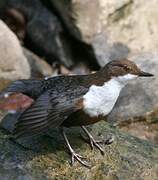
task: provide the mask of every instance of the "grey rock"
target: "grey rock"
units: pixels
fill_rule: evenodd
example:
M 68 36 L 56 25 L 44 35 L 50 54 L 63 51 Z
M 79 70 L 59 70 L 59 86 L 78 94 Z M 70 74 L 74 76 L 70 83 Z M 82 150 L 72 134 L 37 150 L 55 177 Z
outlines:
M 96 57 L 98 61 L 99 65 L 103 67 L 105 64 L 112 60 L 116 60 L 126 58 L 128 55 L 130 50 L 129 49 L 127 46 L 121 43 L 117 42 L 118 43 L 111 44 L 108 40 L 106 33 L 102 32 L 102 33 L 96 35 L 92 38 L 92 42 L 91 43 L 95 53 Z
M 25 48 L 23 48 L 24 54 L 26 57 L 30 65 L 31 69 L 31 76 L 34 77 L 40 77 L 51 76 L 54 72 L 53 73 L 53 68 L 44 60 L 42 59 L 38 56 L 32 52 Z
M 124 13 L 124 9 L 132 4 L 131 1 L 132 0 L 125 0 L 117 1 L 117 2 L 114 0 L 108 1 L 100 0 L 96 1 L 86 0 L 73 0 L 74 7 L 74 11 L 75 11 L 77 15 L 76 18 L 77 24 L 82 33 L 84 39 L 89 42 L 92 40 L 93 36 L 99 33 L 109 30 L 109 26 L 111 27 L 109 22 L 114 22 L 110 19 L 117 19 L 118 21 L 123 19 L 128 13 L 120 15 L 120 11 L 123 11 Z M 115 18 L 113 18 L 114 16 L 115 14 Z M 118 36 L 120 35 L 118 32 Z
M 30 67 L 27 61 L 27 60 L 23 54 L 22 49 L 19 42 L 17 38 L 11 30 L 1 21 L 0 22 L 0 41 L 1 39 L 0 48 L 0 56 L 1 54 L 0 61 L 0 89 L 5 87 L 9 82 L 14 80 L 21 79 L 29 78 L 30 76 Z
M 147 119 L 153 118 L 154 112 L 156 112 L 158 108 L 158 88 L 157 90 L 158 82 L 157 78 L 158 74 L 158 70 L 157 72 L 158 66 L 158 60 L 157 62 L 158 57 L 158 53 L 146 53 L 144 54 L 135 56 L 130 59 L 134 61 L 138 64 L 139 67 L 145 71 L 150 72 L 154 74 L 154 77 L 149 78 L 139 78 L 135 80 L 126 86 L 122 91 L 116 104 L 114 108 L 108 117 L 108 121 L 112 122 L 116 122 L 120 123 L 122 121 L 131 120 L 133 119 L 142 120 L 142 118 L 149 118 Z
M 114 0 L 107 1 L 103 0 L 94 1 L 88 0 L 73 0 L 75 11 L 78 16 L 76 17 L 78 26 L 82 33 L 83 37 L 86 41 L 90 42 L 96 34 L 106 31 L 108 38 L 111 43 L 119 42 L 123 44 L 127 44 L 131 51 L 131 55 L 142 52 L 148 52 L 157 51 L 158 43 L 158 32 L 157 34 L 158 24 L 157 22 L 158 18 L 158 4 L 156 0 L 147 1 L 129 0 L 122 0 L 118 1 Z

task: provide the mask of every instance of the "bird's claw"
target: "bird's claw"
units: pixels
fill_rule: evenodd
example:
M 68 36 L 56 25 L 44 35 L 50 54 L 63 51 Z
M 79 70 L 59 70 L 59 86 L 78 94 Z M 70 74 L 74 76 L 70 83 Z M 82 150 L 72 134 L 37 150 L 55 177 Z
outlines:
M 86 159 L 86 158 L 78 154 L 73 151 L 71 153 L 71 165 L 73 165 L 76 159 L 79 163 L 80 163 L 86 167 L 90 168 L 91 166 L 88 164 L 89 163 L 81 159 Z
M 112 136 L 104 140 L 96 140 L 94 141 L 98 144 L 109 145 L 113 143 L 114 139 L 114 137 Z
M 114 136 L 112 136 L 110 137 L 105 140 L 104 139 L 102 143 L 105 145 L 109 145 L 113 143 L 115 139 Z
M 102 155 L 104 155 L 104 151 L 102 147 L 99 145 L 101 142 L 102 141 L 97 141 L 91 136 L 90 138 L 89 136 L 90 144 L 90 145 L 93 151 L 94 147 L 95 146 L 98 150 L 99 148 L 99 152 L 100 151 Z
M 99 149 L 102 155 L 104 155 L 104 151 L 100 145 L 99 144 L 103 142 L 99 140 L 100 141 L 93 140 L 95 139 L 91 136 L 88 136 L 88 139 L 87 139 L 82 135 L 81 134 L 82 139 L 86 142 L 89 143 L 92 150 L 94 149 L 94 145 L 97 149 Z
M 82 134 L 81 136 L 83 140 L 91 144 L 90 145 L 90 146 L 93 151 L 94 147 L 95 146 L 98 150 L 99 148 L 99 152 L 100 151 L 102 155 L 104 155 L 104 151 L 102 147 L 101 148 L 100 144 L 107 145 L 111 144 L 114 140 L 114 137 L 113 136 L 105 140 L 95 140 L 92 135 L 88 134 L 88 139 L 86 139 Z

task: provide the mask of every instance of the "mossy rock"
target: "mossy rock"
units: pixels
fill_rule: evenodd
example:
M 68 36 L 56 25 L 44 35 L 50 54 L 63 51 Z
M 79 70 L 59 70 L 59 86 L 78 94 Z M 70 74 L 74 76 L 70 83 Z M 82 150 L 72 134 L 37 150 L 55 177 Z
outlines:
M 104 122 L 101 122 L 93 126 L 89 127 L 89 129 L 96 139 L 104 139 L 112 135 L 115 137 L 115 141 L 110 145 L 104 147 L 105 151 L 105 155 L 103 157 L 96 148 L 93 152 L 90 148 L 88 144 L 84 143 L 80 137 L 80 128 L 75 128 L 69 129 L 67 133 L 73 147 L 76 151 L 89 159 L 92 165 L 90 169 L 84 167 L 80 164 L 76 162 L 73 167 L 70 166 L 69 161 L 69 155 L 67 154 L 63 139 L 62 138 L 57 130 L 53 131 L 47 136 L 38 137 L 32 145 L 32 150 L 28 150 L 21 145 L 9 138 L 10 135 L 4 130 L 0 130 L 0 177 L 4 177 L 4 179 L 59 179 L 72 180 L 76 179 L 78 180 L 82 179 L 91 180 L 113 180 L 117 179 L 122 180 L 133 180 L 137 179 L 148 180 L 156 180 L 158 176 L 158 146 L 144 140 L 141 140 L 137 138 L 121 132 L 115 128 Z M 23 144 L 27 146 L 25 141 Z M 36 152 L 34 149 L 36 146 Z

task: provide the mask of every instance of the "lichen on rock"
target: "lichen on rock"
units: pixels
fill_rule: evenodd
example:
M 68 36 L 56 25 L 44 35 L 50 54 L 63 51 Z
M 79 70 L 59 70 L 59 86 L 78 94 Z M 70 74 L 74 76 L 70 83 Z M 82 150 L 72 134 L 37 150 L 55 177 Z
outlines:
M 19 144 L 9 139 L 9 135 L 3 130 L 0 131 L 0 147 L 1 151 L 0 156 L 0 162 L 1 166 L 0 175 L 3 175 L 3 177 L 13 178 L 26 177 L 29 179 L 72 179 L 96 179 L 98 180 L 103 179 L 107 180 L 112 179 L 132 179 L 142 179 L 146 180 L 150 179 L 155 180 L 157 179 L 158 163 L 158 146 L 151 143 L 147 141 L 139 139 L 121 132 L 113 127 L 104 122 L 101 122 L 93 126 L 89 127 L 89 129 L 95 136 L 95 138 L 104 139 L 112 135 L 115 137 L 115 141 L 110 145 L 104 147 L 105 151 L 105 155 L 103 157 L 96 148 L 93 152 L 90 148 L 89 145 L 82 141 L 80 137 L 80 132 L 78 128 L 73 128 L 68 130 L 68 134 L 72 145 L 76 151 L 85 156 L 91 162 L 92 166 L 90 169 L 86 168 L 82 166 L 76 162 L 72 168 L 69 163 L 70 158 L 66 151 L 63 139 L 62 139 L 57 130 L 53 130 L 48 136 L 43 136 L 39 138 L 39 141 L 34 143 L 33 146 L 37 146 L 38 151 L 30 150 L 26 149 Z M 16 173 L 13 172 L 16 170 Z

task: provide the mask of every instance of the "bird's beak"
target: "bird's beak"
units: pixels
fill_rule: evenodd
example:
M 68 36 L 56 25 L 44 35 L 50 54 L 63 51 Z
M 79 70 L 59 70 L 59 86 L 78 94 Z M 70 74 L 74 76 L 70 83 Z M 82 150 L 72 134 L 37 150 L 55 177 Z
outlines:
M 138 76 L 148 77 L 155 76 L 153 74 L 141 71 L 140 72 Z

